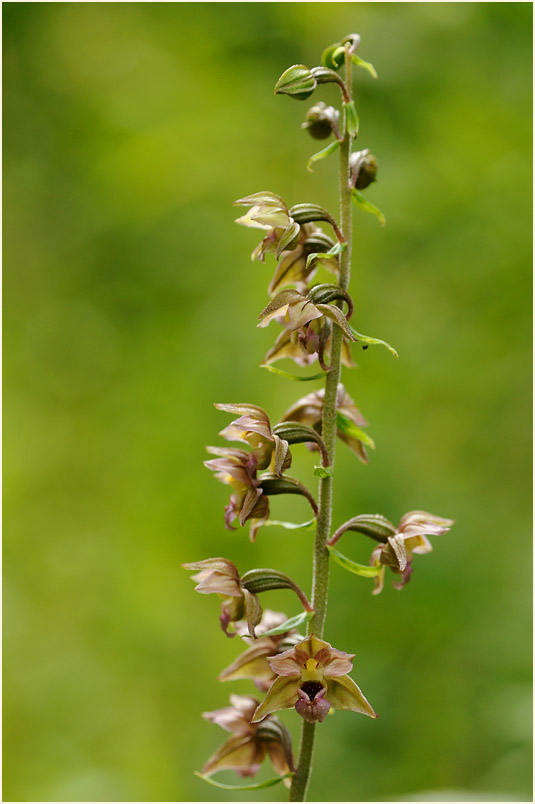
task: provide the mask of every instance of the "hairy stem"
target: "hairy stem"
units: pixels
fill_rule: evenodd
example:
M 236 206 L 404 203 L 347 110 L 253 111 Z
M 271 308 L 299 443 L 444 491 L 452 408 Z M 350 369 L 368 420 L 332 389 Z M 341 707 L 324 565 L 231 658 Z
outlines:
M 307 627 L 307 636 L 313 633 L 321 639 L 323 634 L 328 598 L 329 566 L 329 551 L 324 546 L 330 534 L 332 514 L 333 476 L 320 479 L 317 525 L 314 548 L 312 605 L 315 612 Z M 349 187 L 349 159 L 351 151 L 351 139 L 345 125 L 345 133 L 339 149 L 339 177 L 340 223 L 341 233 L 347 245 L 340 257 L 340 286 L 346 291 L 349 284 L 351 266 L 352 222 L 351 191 Z M 322 436 L 329 459 L 330 466 L 334 468 L 336 440 L 336 404 L 338 385 L 340 380 L 343 333 L 339 326 L 334 326 L 332 335 L 331 366 L 326 379 L 322 423 Z M 298 766 L 292 781 L 289 801 L 304 801 L 311 771 L 316 724 L 303 721 Z M 346 49 L 345 66 L 345 86 L 350 100 L 352 90 L 351 70 L 352 64 L 351 55 Z

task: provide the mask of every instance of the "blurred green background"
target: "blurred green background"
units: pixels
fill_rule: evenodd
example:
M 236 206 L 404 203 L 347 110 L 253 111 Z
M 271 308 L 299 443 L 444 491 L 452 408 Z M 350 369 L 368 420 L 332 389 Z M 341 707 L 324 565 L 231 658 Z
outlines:
M 229 493 L 201 464 L 228 417 L 212 409 L 212 401 L 260 403 L 275 421 L 294 400 L 319 384 L 293 384 L 257 368 L 276 331 L 255 329 L 275 262 L 250 263 L 257 235 L 234 225 L 233 199 L 261 189 L 276 191 L 291 204 L 309 200 L 336 209 L 336 158 L 319 163 L 313 175 L 304 166 L 317 145 L 299 126 L 309 105 L 273 95 L 275 79 L 292 63 L 318 64 L 323 48 L 351 31 L 361 32 L 361 56 L 375 63 L 379 82 L 359 70 L 357 89 L 362 147 L 371 147 L 379 161 L 381 180 L 366 193 L 387 215 L 387 228 L 357 210 L 353 285 L 357 329 L 395 344 L 400 360 L 377 347 L 355 353 L 359 370 L 344 375 L 347 388 L 369 420 L 377 448 L 366 468 L 341 444 L 337 461 L 334 525 L 357 513 L 380 512 L 394 520 L 416 507 L 458 520 L 450 535 L 435 538 L 433 554 L 416 558 L 414 580 L 400 593 L 388 583 L 378 599 L 370 595 L 371 583 L 333 566 L 326 639 L 356 655 L 353 674 L 381 716 L 377 722 L 340 711 L 319 729 L 310 800 L 531 800 L 531 4 L 523 3 L 57 3 L 4 3 L 4 795 L 4 800 L 245 800 L 252 796 L 213 789 L 192 775 L 226 736 L 198 713 L 226 705 L 229 692 L 254 692 L 252 682 L 219 685 L 214 677 L 239 651 L 218 629 L 218 601 L 195 594 L 181 563 L 216 555 L 231 557 L 241 570 L 273 565 L 310 587 L 311 535 L 266 528 L 252 546 L 245 531 L 226 532 L 221 515 Z M 307 519 L 306 502 L 292 497 L 272 502 L 275 518 Z M 293 474 L 312 484 L 312 457 L 296 446 Z M 372 546 L 348 535 L 344 552 L 365 562 Z M 263 602 L 296 614 L 292 596 L 272 591 Z M 282 786 L 254 794 L 255 800 L 285 800 Z M 300 722 L 291 710 L 282 716 L 297 740 Z M 314 98 L 337 102 L 335 87 L 323 87 Z

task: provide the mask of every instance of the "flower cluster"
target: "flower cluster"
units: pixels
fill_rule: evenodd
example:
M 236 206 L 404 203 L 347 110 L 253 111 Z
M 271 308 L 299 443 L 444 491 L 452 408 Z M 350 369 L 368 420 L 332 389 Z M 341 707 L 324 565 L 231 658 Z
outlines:
M 335 83 L 341 93 L 341 110 L 318 101 L 308 110 L 303 127 L 315 139 L 333 139 L 323 150 L 311 156 L 307 167 L 339 150 L 341 224 L 326 209 L 312 202 L 289 206 L 281 196 L 269 191 L 254 193 L 234 202 L 247 210 L 236 222 L 263 234 L 251 257 L 263 263 L 270 252 L 277 262 L 268 290 L 269 301 L 260 313 L 257 326 L 263 328 L 274 322 L 282 328 L 263 360 L 266 368 L 299 381 L 325 378 L 325 387 L 307 394 L 289 407 L 276 424 L 261 407 L 247 403 L 216 403 L 215 407 L 233 418 L 218 435 L 231 445 L 206 447 L 212 457 L 204 463 L 231 491 L 223 520 L 228 531 L 247 524 L 252 542 L 261 525 L 273 525 L 301 533 L 315 527 L 312 605 L 294 579 L 274 568 L 256 568 L 241 574 L 233 562 L 221 557 L 186 563 L 199 593 L 217 595 L 221 602 L 220 626 L 227 637 L 239 636 L 246 648 L 217 676 L 221 682 L 252 682 L 263 697 L 231 694 L 230 705 L 203 715 L 231 734 L 205 764 L 201 774 L 205 779 L 222 770 L 232 770 L 242 777 L 254 776 L 268 757 L 278 777 L 266 784 L 293 779 L 290 800 L 303 800 L 310 768 L 312 725 L 323 722 L 332 710 L 349 710 L 374 719 L 379 717 L 350 674 L 355 655 L 335 648 L 322 638 L 327 604 L 329 554 L 351 573 L 374 579 L 374 595 L 382 590 L 387 566 L 395 575 L 394 587 L 400 589 L 411 579 L 413 555 L 431 551 L 430 536 L 446 533 L 454 522 L 419 510 L 406 513 L 396 526 L 383 516 L 358 514 L 330 534 L 333 473 L 336 437 L 343 441 L 364 465 L 368 463 L 367 449 L 376 446 L 365 430 L 367 422 L 340 380 L 341 366 L 354 367 L 349 346 L 359 341 L 363 348 L 380 343 L 396 356 L 396 351 L 383 340 L 362 335 L 350 324 L 355 307 L 348 291 L 351 265 L 351 204 L 385 222 L 383 214 L 361 193 L 377 180 L 377 159 L 368 149 L 352 152 L 352 143 L 360 130 L 350 79 L 353 63 L 376 78 L 374 67 L 356 55 L 361 37 L 353 33 L 324 50 L 321 65 L 311 69 L 299 63 L 285 70 L 274 91 L 304 101 L 323 83 Z M 322 463 L 313 469 L 320 480 L 319 506 L 305 484 L 287 474 L 292 464 L 291 446 L 303 443 L 319 454 Z M 270 496 L 293 493 L 307 498 L 315 518 L 302 524 L 270 520 Z M 376 541 L 369 565 L 355 563 L 333 548 L 346 531 L 358 532 Z M 305 721 L 299 770 L 296 774 L 289 732 L 273 713 L 291 708 Z M 294 617 L 262 608 L 260 598 L 265 592 L 283 589 L 293 591 L 302 608 Z M 296 377 L 270 365 L 284 358 L 306 367 L 317 360 L 323 372 L 319 375 Z M 319 268 L 329 273 L 317 283 Z M 346 80 L 337 72 L 345 64 Z M 329 224 L 328 234 L 318 223 Z

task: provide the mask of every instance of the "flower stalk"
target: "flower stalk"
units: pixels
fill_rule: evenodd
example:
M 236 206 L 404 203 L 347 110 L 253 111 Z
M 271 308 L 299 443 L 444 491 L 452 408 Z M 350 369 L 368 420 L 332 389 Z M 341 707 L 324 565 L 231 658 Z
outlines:
M 319 480 L 318 516 L 314 547 L 312 605 L 316 611 L 308 625 L 307 635 L 313 633 L 322 639 L 327 610 L 328 598 L 330 554 L 326 546 L 330 533 L 332 517 L 333 475 Z M 340 269 L 339 284 L 344 291 L 348 290 L 351 275 L 352 229 L 351 189 L 349 183 L 349 166 L 351 150 L 351 137 L 345 120 L 343 138 L 340 143 L 338 178 L 339 182 L 340 228 L 346 247 L 340 255 Z M 331 467 L 335 466 L 336 434 L 336 406 L 338 385 L 340 381 L 343 334 L 339 327 L 333 333 L 330 370 L 326 377 L 322 419 L 322 434 Z M 311 773 L 316 723 L 304 721 L 302 725 L 301 739 L 298 763 L 290 791 L 290 801 L 304 801 Z M 352 60 L 348 45 L 345 55 L 345 92 L 349 102 L 352 98 Z
M 446 533 L 454 522 L 418 509 L 403 515 L 397 527 L 381 514 L 356 514 L 331 533 L 336 438 L 340 438 L 365 466 L 369 463 L 366 447 L 376 448 L 374 440 L 363 429 L 368 423 L 340 381 L 342 367 L 355 368 L 349 348 L 357 341 L 363 349 L 381 344 L 397 358 L 397 352 L 385 341 L 360 334 L 349 322 L 355 307 L 349 292 L 351 270 L 353 205 L 385 222 L 383 214 L 361 193 L 376 180 L 377 160 L 368 149 L 351 152 L 359 131 L 359 119 L 352 92 L 352 64 L 377 77 L 373 66 L 355 55 L 361 37 L 353 33 L 323 51 L 322 65 L 311 69 L 301 64 L 287 68 L 277 83 L 274 92 L 303 101 L 324 83 L 336 83 L 341 93 L 341 111 L 319 102 L 308 111 L 304 127 L 315 140 L 333 137 L 332 143 L 308 159 L 308 166 L 338 151 L 339 221 L 319 204 L 307 202 L 289 206 L 281 196 L 265 190 L 241 197 L 235 204 L 249 209 L 236 222 L 249 228 L 262 230 L 262 239 L 251 255 L 264 264 L 269 253 L 278 261 L 268 291 L 270 300 L 259 315 L 260 328 L 276 323 L 283 328 L 261 365 L 286 378 L 303 381 L 324 378 L 324 386 L 296 401 L 276 423 L 260 406 L 248 403 L 218 403 L 217 409 L 238 416 L 218 434 L 227 441 L 240 442 L 240 447 L 208 446 L 212 458 L 204 463 L 232 492 L 223 520 L 228 531 L 248 525 L 251 542 L 269 524 L 292 530 L 314 528 L 311 602 L 298 584 L 279 569 L 250 569 L 242 575 L 228 558 L 211 558 L 182 565 L 195 571 L 196 591 L 221 598 L 220 626 L 228 637 L 241 636 L 249 647 L 218 675 L 220 681 L 250 680 L 266 695 L 261 702 L 250 696 L 231 696 L 231 706 L 204 715 L 233 734 L 205 764 L 201 777 L 208 781 L 214 772 L 232 769 L 241 777 L 253 776 L 267 756 L 280 777 L 258 785 L 228 788 L 248 790 L 282 781 L 290 788 L 289 801 L 304 801 L 311 774 L 316 728 L 334 708 L 379 717 L 350 674 L 355 654 L 339 650 L 323 639 L 328 602 L 330 559 L 354 575 L 373 580 L 375 596 L 382 591 L 386 567 L 395 574 L 394 589 L 402 589 L 411 578 L 413 556 L 431 551 L 428 536 Z M 284 494 L 301 495 L 309 502 L 315 518 L 303 525 L 270 519 L 271 498 Z M 321 456 L 321 465 L 314 466 L 314 476 L 320 478 L 317 502 L 305 484 L 285 473 L 292 465 L 292 450 L 302 444 Z M 347 531 L 360 533 L 376 543 L 368 565 L 358 564 L 333 547 Z M 296 616 L 262 610 L 258 595 L 274 589 L 292 590 L 303 608 Z M 298 762 L 294 763 L 290 735 L 273 713 L 290 708 L 302 719 Z M 299 377 L 271 366 L 283 358 L 305 367 L 317 360 L 322 373 Z M 320 267 L 335 275 L 335 281 L 311 283 Z M 330 225 L 329 235 L 316 225 L 319 221 Z M 306 623 L 306 635 L 298 633 Z

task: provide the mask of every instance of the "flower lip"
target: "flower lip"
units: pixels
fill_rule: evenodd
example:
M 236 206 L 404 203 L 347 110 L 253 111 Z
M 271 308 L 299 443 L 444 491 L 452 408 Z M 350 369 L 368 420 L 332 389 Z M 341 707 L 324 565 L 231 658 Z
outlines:
M 306 681 L 300 686 L 299 690 L 307 695 L 310 701 L 313 701 L 320 692 L 325 689 L 325 685 L 318 681 Z

